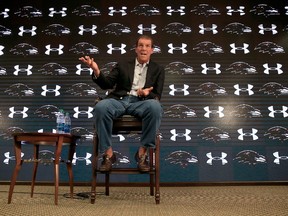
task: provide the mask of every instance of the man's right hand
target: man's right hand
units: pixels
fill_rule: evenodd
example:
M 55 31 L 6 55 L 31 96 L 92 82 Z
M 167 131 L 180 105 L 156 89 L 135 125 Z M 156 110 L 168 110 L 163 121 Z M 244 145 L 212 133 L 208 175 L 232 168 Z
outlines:
M 100 72 L 99 68 L 97 64 L 94 60 L 94 58 L 90 58 L 90 56 L 83 56 L 85 57 L 80 57 L 79 60 L 81 61 L 93 70 L 96 77 L 98 77 L 100 73 Z

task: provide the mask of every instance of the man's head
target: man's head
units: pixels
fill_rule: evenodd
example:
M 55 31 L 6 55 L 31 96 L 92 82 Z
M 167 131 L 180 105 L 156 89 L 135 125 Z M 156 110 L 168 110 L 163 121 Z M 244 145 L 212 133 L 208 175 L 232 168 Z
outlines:
M 136 43 L 136 46 L 135 51 L 137 55 L 137 59 L 139 63 L 144 64 L 142 63 L 147 63 L 150 59 L 150 57 L 153 52 L 153 39 L 149 36 L 143 35 L 139 37 Z

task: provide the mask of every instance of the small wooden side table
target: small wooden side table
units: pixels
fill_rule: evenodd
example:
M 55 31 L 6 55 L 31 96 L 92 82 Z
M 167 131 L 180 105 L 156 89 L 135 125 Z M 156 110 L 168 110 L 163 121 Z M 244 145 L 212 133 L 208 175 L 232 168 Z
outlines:
M 54 162 L 55 192 L 55 205 L 59 204 L 58 203 L 58 199 L 59 177 L 59 165 L 61 157 L 62 148 L 65 144 L 69 146 L 69 150 L 68 159 L 66 163 L 69 176 L 70 194 L 71 198 L 73 197 L 73 182 L 72 163 L 73 155 L 75 151 L 76 146 L 76 142 L 81 136 L 77 136 L 68 134 L 48 133 L 28 132 L 21 133 L 17 133 L 13 134 L 14 138 L 14 143 L 16 164 L 14 170 L 11 180 L 9 191 L 8 200 L 8 204 L 12 203 L 11 202 L 12 196 L 15 184 L 17 177 L 23 163 L 21 156 L 21 149 L 23 143 L 28 144 L 32 144 L 34 151 L 33 159 L 31 160 L 34 164 L 32 180 L 31 185 L 31 197 L 33 197 L 34 188 L 39 159 L 39 145 L 48 146 L 55 146 L 54 156 L 55 158 Z

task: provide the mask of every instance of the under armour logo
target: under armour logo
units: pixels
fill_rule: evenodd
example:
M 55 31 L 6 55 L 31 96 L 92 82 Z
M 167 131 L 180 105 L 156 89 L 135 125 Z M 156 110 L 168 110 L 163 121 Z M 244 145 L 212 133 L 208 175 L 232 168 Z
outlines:
M 60 15 L 61 17 L 65 17 L 67 15 L 66 10 L 67 12 L 67 8 L 66 7 L 62 7 L 62 9 L 58 11 L 57 11 L 53 8 L 49 8 L 50 13 L 49 14 L 49 15 L 47 16 L 54 17 L 54 15 Z
M 263 23 L 262 25 L 261 23 L 259 26 L 258 24 L 259 32 L 260 34 L 264 35 L 266 31 L 267 32 L 271 32 L 273 35 L 278 33 L 277 29 L 276 31 L 277 26 L 275 24 L 271 24 L 271 27 L 264 27 Z
M 0 56 L 4 54 L 3 50 L 4 50 L 5 47 L 1 45 L 0 46 Z
M 25 29 L 24 26 L 20 26 L 22 27 L 19 27 L 19 31 L 18 35 L 21 36 L 23 36 L 24 33 L 28 33 L 26 34 L 30 33 L 32 35 L 30 36 L 34 36 L 38 33 L 36 33 L 37 27 L 36 26 L 32 26 L 32 28 L 30 29 Z
M 280 160 L 288 160 L 288 156 L 283 156 L 285 155 L 281 156 L 280 157 L 279 152 L 274 152 L 273 155 L 275 158 L 273 162 L 276 164 L 280 164 Z
M 125 140 L 125 138 L 122 134 L 118 134 L 116 135 L 112 135 L 112 137 L 117 138 L 119 138 L 120 143 L 121 142 Z
M 223 114 L 224 108 L 225 107 L 219 106 L 218 105 L 218 110 L 210 110 L 210 108 L 211 107 L 207 106 L 203 108 L 206 112 L 204 115 L 204 117 L 209 118 L 212 116 L 210 115 L 217 115 L 220 117 L 218 118 L 223 118 L 224 116 L 224 112 Z
M 178 13 L 182 16 L 185 15 L 185 11 L 183 10 L 185 10 L 185 6 L 181 6 L 177 9 L 172 9 L 172 6 L 168 6 L 166 7 L 168 11 L 167 10 L 167 15 L 172 16 L 172 13 Z
M 0 12 L 0 15 L 3 15 L 3 18 L 5 18 L 9 17 L 8 11 L 9 13 L 10 9 L 6 8 L 5 7 L 4 11 Z
M 47 50 L 45 52 L 46 55 L 50 55 L 50 52 L 58 52 L 58 55 L 62 55 L 64 53 L 63 51 L 64 45 L 60 44 L 59 44 L 58 48 L 51 48 L 51 45 L 47 45 L 45 46 Z
M 86 165 L 90 165 L 91 164 L 91 160 L 90 159 L 92 155 L 91 153 L 86 153 L 86 155 L 87 156 L 83 157 L 76 156 L 76 151 L 73 155 L 73 157 L 72 164 L 75 165 L 76 165 L 76 161 L 85 161 L 86 163 Z
M 216 34 L 218 33 L 217 26 L 216 24 L 212 24 L 212 27 L 205 27 L 204 24 L 200 24 L 199 27 L 200 28 L 199 33 L 201 34 L 205 34 L 205 32 L 213 32 L 211 33 Z
M 27 118 L 28 116 L 28 114 L 26 113 L 29 109 L 27 107 L 23 107 L 23 110 L 15 110 L 15 107 L 10 107 L 9 110 L 10 110 L 10 114 L 7 116 L 10 118 L 14 118 L 14 115 L 22 115 L 22 118 Z
M 139 34 L 143 34 L 144 30 L 146 32 L 150 32 L 152 34 L 156 34 L 157 32 L 155 29 L 158 27 L 154 24 L 150 24 L 152 25 L 149 27 L 143 27 L 143 24 L 139 24 L 141 25 L 138 25 L 138 30 L 139 28 L 138 33 Z
M 252 132 L 245 132 L 244 134 L 244 130 L 241 128 L 242 129 L 238 129 L 237 131 L 240 135 L 238 137 L 239 140 L 244 140 L 244 137 L 252 137 L 253 140 L 257 140 L 258 138 L 258 136 L 256 135 L 258 131 L 257 129 L 252 128 Z
M 74 112 L 73 117 L 78 119 L 80 114 L 83 115 L 83 114 L 88 116 L 87 117 L 87 118 L 91 118 L 93 117 L 92 110 L 93 112 L 93 107 L 88 107 L 88 111 L 83 110 L 79 110 L 79 107 L 75 107 L 74 109 L 75 113 Z
M 234 54 L 236 54 L 236 51 L 243 51 L 245 55 L 246 54 L 251 52 L 248 50 L 249 44 L 243 43 L 243 46 L 241 47 L 236 47 L 235 43 L 231 43 L 233 44 L 230 44 L 231 49 L 232 48 L 230 52 Z
M 34 67 L 32 65 L 28 65 L 27 68 L 20 68 L 20 67 L 19 65 L 15 65 L 14 67 L 15 71 L 12 73 L 16 76 L 18 76 L 20 72 L 21 73 L 26 73 L 27 76 L 32 75 L 32 71 L 30 70 Z
M 254 94 L 254 91 L 252 90 L 254 86 L 250 84 L 247 84 L 247 88 L 241 87 L 241 89 L 239 84 L 235 84 L 233 87 L 237 90 L 234 91 L 234 94 L 239 96 L 240 94 L 244 93 L 248 93 L 249 96 Z
M 202 69 L 203 67 L 202 74 L 207 74 L 208 71 L 215 71 L 216 74 L 221 74 L 221 70 L 220 69 L 221 65 L 217 63 L 215 63 L 215 67 L 208 67 L 206 63 L 202 64 L 201 65 Z
M 83 69 L 81 64 L 77 64 L 79 65 L 76 65 L 77 70 L 76 73 L 77 75 L 81 75 L 82 71 L 86 72 L 90 72 L 89 73 L 91 76 L 93 72 L 93 69 L 85 67 Z
M 208 152 L 207 154 L 206 152 L 206 155 L 208 159 L 206 163 L 210 165 L 213 165 L 213 161 L 221 161 L 222 165 L 224 165 L 228 163 L 228 162 L 225 158 L 227 157 L 227 153 L 223 152 L 221 152 L 221 156 L 212 156 L 212 152 Z
M 240 17 L 241 16 L 245 15 L 244 9 L 246 8 L 243 6 L 239 6 L 239 8 L 237 9 L 232 9 L 232 6 L 226 6 L 227 11 L 227 15 L 232 16 L 233 14 L 231 13 L 239 13 Z
M 282 64 L 278 63 L 276 63 L 276 67 L 272 67 L 267 64 L 269 63 L 264 63 L 266 64 L 263 64 L 264 69 L 264 73 L 266 74 L 270 74 L 270 71 L 277 71 L 277 74 L 282 74 L 283 72 L 284 71 L 280 68 L 282 68 Z
M 269 106 L 268 109 L 270 111 L 269 116 L 273 118 L 275 117 L 275 114 L 282 114 L 284 118 L 288 117 L 288 111 L 287 113 L 288 107 L 286 106 L 282 106 L 282 110 L 278 109 L 279 110 L 275 109 L 274 110 L 274 106 Z
M 96 25 L 92 25 L 92 28 L 84 28 L 84 25 L 80 25 L 79 28 L 80 31 L 77 33 L 80 35 L 82 35 L 86 32 L 91 32 L 92 36 L 93 35 L 97 34 L 97 30 L 96 32 L 97 26 Z
M 114 16 L 114 13 L 119 13 L 122 15 L 120 16 L 124 16 L 127 15 L 127 11 L 126 13 L 127 7 L 126 6 L 122 6 L 122 8 L 118 10 L 114 9 L 114 7 L 112 6 L 107 8 L 110 10 L 108 14 L 110 16 Z
M 169 48 L 168 53 L 173 54 L 174 54 L 175 49 L 177 51 L 182 51 L 182 54 L 187 53 L 187 49 L 184 49 L 188 46 L 186 45 L 188 44 L 182 43 L 181 47 L 175 47 L 174 48 L 173 43 L 169 43 L 168 46 Z
M 112 44 L 108 44 L 107 47 L 109 48 L 107 52 L 108 54 L 112 54 L 113 51 L 120 51 L 122 55 L 123 54 L 126 53 L 125 47 L 126 49 L 126 44 L 122 44 L 121 42 L 121 47 L 113 47 L 113 45 Z
M 47 96 L 47 93 L 54 93 L 55 96 L 59 96 L 60 94 L 59 90 L 61 89 L 61 86 L 57 85 L 55 85 L 55 89 L 49 89 L 48 90 L 47 85 L 43 85 L 45 86 L 42 86 L 42 90 L 43 90 L 41 94 L 43 96 Z
M 10 160 L 14 160 L 15 162 L 16 158 L 17 157 L 10 155 L 10 152 L 5 152 L 4 154 L 5 158 L 3 162 L 3 163 L 8 165 L 10 161 Z M 21 152 L 21 158 L 25 155 L 23 154 L 25 153 Z
M 172 129 L 171 131 L 170 129 L 170 132 L 172 135 L 170 139 L 173 141 L 176 141 L 176 138 L 179 137 L 185 137 L 186 142 L 187 141 L 191 140 L 191 137 L 189 135 L 191 132 L 191 130 L 187 129 L 185 129 L 185 133 L 176 133 L 176 129 Z
M 174 96 L 175 94 L 175 92 L 183 92 L 184 96 L 189 95 L 189 90 L 188 92 L 189 86 L 190 85 L 183 84 L 183 88 L 175 88 L 175 86 L 176 85 L 172 84 L 170 85 L 169 86 L 169 87 L 171 91 L 170 90 L 169 94 Z

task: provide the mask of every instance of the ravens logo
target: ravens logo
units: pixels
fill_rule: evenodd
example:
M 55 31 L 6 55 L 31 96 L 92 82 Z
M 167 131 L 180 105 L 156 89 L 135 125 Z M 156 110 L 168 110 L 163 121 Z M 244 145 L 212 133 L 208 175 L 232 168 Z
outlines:
M 99 51 L 98 47 L 95 46 L 86 42 L 82 42 L 78 43 L 72 47 L 69 51 L 71 51 L 75 54 L 80 54 L 84 55 L 97 54 L 99 53 Z
M 267 5 L 268 4 L 257 4 L 259 5 L 255 5 L 250 11 L 252 13 L 256 15 L 262 15 L 266 17 L 274 15 L 280 15 L 280 14 L 277 9 L 276 9 L 272 7 Z
M 101 12 L 97 9 L 96 8 L 89 5 L 83 5 L 79 7 L 78 7 L 72 11 L 72 13 L 78 16 L 100 16 L 101 14 Z
M 52 105 L 43 105 L 34 112 L 36 114 L 40 117 L 43 118 L 55 119 L 57 114 L 59 113 L 59 109 L 56 106 Z
M 271 42 L 267 41 L 269 42 L 262 42 L 257 45 L 254 50 L 258 50 L 258 52 L 262 53 L 266 53 L 271 55 L 285 53 L 284 48 L 280 46 L 275 43 Z
M 26 56 L 31 55 L 35 55 L 39 54 L 37 48 L 32 46 L 32 45 L 25 43 L 21 43 L 15 46 L 11 49 L 10 50 L 11 53 L 17 55 L 21 55 Z
M 203 41 L 205 42 L 201 42 L 195 45 L 196 46 L 192 49 L 200 53 L 202 53 L 210 55 L 218 53 L 224 53 L 224 52 L 221 46 L 220 46 L 208 41 Z
M 142 4 L 138 6 L 137 6 L 131 10 L 131 13 L 133 13 L 137 15 L 151 16 L 154 15 L 161 15 L 160 10 L 154 7 L 147 4 Z
M 203 15 L 207 17 L 209 16 L 216 15 L 221 15 L 220 11 L 216 8 L 208 4 L 200 4 L 196 6 L 189 12 L 191 12 L 197 15 Z
M 124 24 L 116 23 L 111 23 L 107 25 L 101 30 L 101 31 L 107 34 L 115 35 L 118 36 L 124 34 L 130 33 L 131 32 L 130 28 L 123 25 Z
M 74 136 L 78 136 L 82 137 L 79 139 L 83 141 L 88 140 L 93 140 L 93 133 L 88 131 L 86 128 L 80 127 L 73 127 L 71 130 L 71 134 L 76 135 Z
M 24 6 L 24 7 L 17 9 L 19 10 L 14 13 L 14 14 L 20 17 L 32 18 L 35 17 L 42 17 L 42 12 L 39 10 L 31 6 Z
M 68 74 L 67 70 L 68 71 L 66 67 L 64 67 L 57 63 L 48 63 L 44 65 L 43 65 L 38 71 L 45 75 L 66 75 Z
M 245 104 L 241 104 L 237 106 L 236 106 L 231 113 L 233 116 L 238 117 L 245 118 L 262 117 L 261 111 L 258 109 L 257 109 L 250 105 Z
M 196 111 L 184 105 L 180 104 L 176 104 L 171 106 L 163 113 L 166 115 L 173 118 L 182 118 L 182 119 L 190 117 L 196 117 Z
M 9 29 L 4 26 L 0 25 L 0 37 L 4 36 L 8 36 L 12 34 L 11 29 Z
M 94 88 L 85 83 L 75 83 L 77 84 L 73 84 L 66 92 L 76 96 L 89 96 L 94 95 L 98 96 L 98 94 L 96 88 Z
M 171 23 L 170 23 L 163 28 L 162 31 L 165 31 L 166 33 L 179 35 L 179 36 L 183 34 L 184 33 L 188 33 L 192 32 L 191 28 L 181 23 L 175 22 Z
M 130 164 L 130 160 L 129 160 L 128 156 L 123 155 L 122 153 L 117 151 L 113 151 L 113 152 L 115 155 L 116 156 L 116 160 L 114 164 L 113 165 L 113 166 L 117 166 L 122 165 L 123 167 L 124 163 L 126 166 L 126 164 Z
M 222 87 L 212 82 L 207 82 L 202 84 L 194 91 L 200 92 L 198 93 L 205 95 L 209 95 L 213 97 L 216 96 L 220 96 L 227 95 L 227 93 L 224 87 Z
M 203 139 L 208 140 L 213 140 L 211 141 L 216 142 L 224 140 L 229 140 L 231 139 L 228 133 L 216 127 L 206 127 L 208 128 L 204 128 L 201 132 L 203 132 L 197 136 L 199 136 Z
M 116 66 L 117 62 L 111 62 L 107 63 L 100 68 L 102 69 L 100 69 L 103 74 L 109 74 L 112 69 Z
M 3 136 L 4 139 L 7 140 L 13 139 L 13 134 L 17 133 L 21 133 L 25 131 L 21 128 L 17 127 L 9 127 L 5 132 L 0 134 L 2 136 Z
M 33 96 L 34 94 L 34 92 L 32 88 L 30 88 L 26 85 L 21 83 L 16 83 L 18 84 L 14 84 L 8 87 L 5 91 L 8 95 L 21 97 L 22 96 Z
M 252 29 L 248 26 L 245 25 L 241 23 L 236 22 L 232 22 L 234 23 L 231 23 L 225 26 L 222 30 L 223 31 L 230 34 L 234 34 L 241 35 L 245 33 L 251 33 L 252 31 Z
M 42 32 L 47 35 L 58 36 L 66 35 L 70 34 L 70 29 L 60 24 L 53 24 L 48 26 L 47 26 Z
M 173 62 L 169 63 L 166 67 L 165 65 L 165 71 L 169 74 L 174 75 L 172 74 L 182 75 L 191 74 L 195 73 L 192 67 L 182 62 Z
M 263 135 L 265 136 L 269 136 L 270 139 L 277 139 L 283 142 L 284 141 L 288 139 L 288 129 L 284 127 L 280 126 L 276 126 L 269 128 L 265 134 Z
M 252 66 L 245 62 L 235 62 L 231 64 L 230 64 L 228 68 L 227 67 L 226 71 L 236 74 L 257 74 L 256 67 Z
M 240 152 L 239 152 L 234 159 L 235 160 L 236 160 L 240 163 L 244 163 L 250 165 L 255 165 L 259 163 L 265 163 L 266 161 L 266 160 L 265 156 L 261 155 L 255 151 L 249 150 L 244 150 Z
M 172 164 L 179 165 L 183 168 L 185 168 L 191 163 L 196 163 L 198 162 L 198 158 L 197 157 L 193 155 L 188 152 L 179 150 L 180 151 L 175 151 L 169 154 L 165 160 L 168 161 Z
M 259 90 L 259 91 L 263 91 L 264 93 L 269 95 L 273 95 L 277 97 L 281 95 L 288 95 L 288 88 L 283 86 L 283 85 L 280 84 L 275 82 L 271 82 L 264 84 Z

